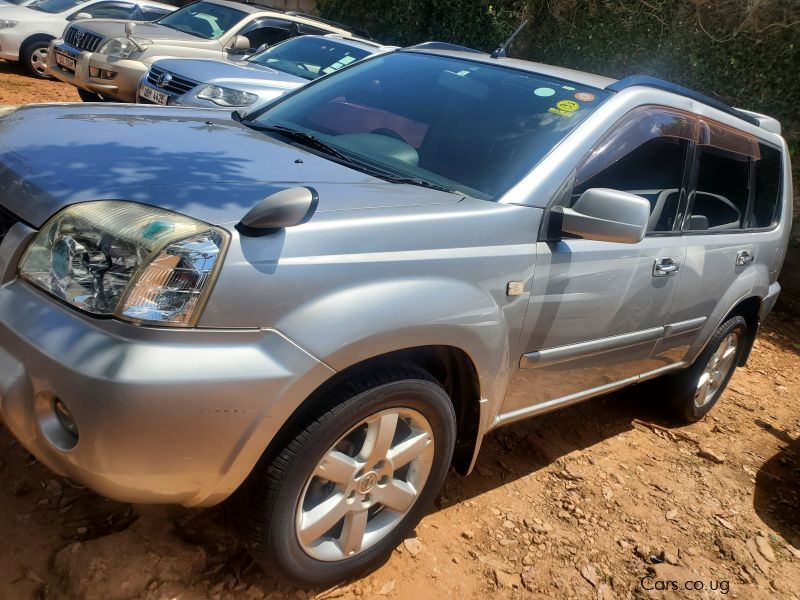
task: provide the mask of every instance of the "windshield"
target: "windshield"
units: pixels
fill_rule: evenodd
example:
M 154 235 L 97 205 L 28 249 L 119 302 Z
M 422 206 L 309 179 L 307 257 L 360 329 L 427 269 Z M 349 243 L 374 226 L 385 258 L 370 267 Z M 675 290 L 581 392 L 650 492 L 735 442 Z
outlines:
M 268 66 L 274 69 L 309 80 L 335 71 L 370 54 L 367 50 L 329 39 L 306 36 L 301 36 L 283 42 L 254 55 L 248 60 L 253 63 Z
M 64 12 L 83 4 L 88 0 L 40 0 L 42 1 L 35 2 L 28 6 L 28 8 L 51 14 L 56 14 Z
M 610 95 L 606 91 L 493 64 L 412 52 L 396 52 L 362 62 L 341 73 L 300 90 L 287 101 L 280 101 L 255 118 L 254 124 L 261 127 L 278 125 L 306 132 L 339 151 L 401 177 L 413 178 L 479 198 L 495 200 L 525 176 L 544 156 Z
M 198 2 L 182 8 L 163 17 L 155 22 L 168 27 L 198 37 L 206 39 L 217 39 L 232 27 L 242 20 L 246 13 L 221 5 L 205 2 Z
M 2 0 L 6 3 L 10 4 L 19 5 L 26 1 L 27 0 Z

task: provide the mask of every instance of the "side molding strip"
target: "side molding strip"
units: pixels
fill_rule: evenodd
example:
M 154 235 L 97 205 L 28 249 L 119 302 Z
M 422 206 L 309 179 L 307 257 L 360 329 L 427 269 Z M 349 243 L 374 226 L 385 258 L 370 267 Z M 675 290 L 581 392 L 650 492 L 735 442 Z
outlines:
M 608 393 L 638 382 L 653 378 L 668 372 L 674 371 L 686 366 L 682 361 L 652 371 L 594 388 L 544 402 L 534 405 L 525 407 L 509 412 L 500 414 L 496 416 L 490 430 L 524 419 L 539 415 L 577 403 L 584 401 L 596 396 Z
M 665 327 L 664 337 L 668 337 L 697 330 L 702 328 L 708 318 L 704 316 L 670 324 Z
M 615 336 L 553 348 L 546 349 L 522 355 L 520 362 L 520 369 L 531 369 L 547 365 L 559 363 L 573 358 L 590 356 L 657 340 L 664 335 L 665 327 L 653 328 Z

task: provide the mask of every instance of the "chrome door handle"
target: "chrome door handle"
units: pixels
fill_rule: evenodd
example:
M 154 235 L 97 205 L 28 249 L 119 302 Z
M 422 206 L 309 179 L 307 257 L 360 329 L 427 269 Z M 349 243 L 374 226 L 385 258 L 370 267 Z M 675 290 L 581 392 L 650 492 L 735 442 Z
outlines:
M 665 257 L 656 259 L 653 268 L 653 277 L 665 277 L 677 272 L 679 269 L 679 264 L 672 258 Z
M 738 266 L 743 266 L 753 262 L 755 257 L 752 251 L 746 250 L 740 250 L 737 254 L 735 264 Z

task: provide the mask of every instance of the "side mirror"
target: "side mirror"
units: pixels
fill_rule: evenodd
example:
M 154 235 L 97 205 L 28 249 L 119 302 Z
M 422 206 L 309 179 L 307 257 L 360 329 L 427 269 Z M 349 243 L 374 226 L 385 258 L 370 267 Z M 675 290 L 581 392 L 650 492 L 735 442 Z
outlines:
M 311 187 L 293 187 L 276 192 L 258 202 L 241 220 L 235 227 L 242 235 L 250 237 L 261 237 L 275 232 L 281 229 L 305 223 L 313 216 L 318 204 L 318 193 Z
M 75 15 L 75 16 L 73 20 L 82 20 L 91 19 L 92 17 L 93 16 L 89 13 L 85 12 L 80 12 Z
M 130 21 L 125 22 L 124 30 L 127 37 L 132 37 L 135 31 L 136 27 L 136 23 Z
M 237 122 L 242 122 L 242 121 L 249 111 L 249 107 L 241 107 L 232 111 L 231 118 Z
M 625 192 L 606 188 L 592 188 L 583 192 L 572 208 L 556 208 L 561 215 L 561 231 L 590 240 L 634 244 L 640 242 L 646 234 L 651 205 L 645 198 Z
M 228 48 L 230 52 L 239 54 L 246 53 L 251 48 L 250 41 L 246 36 L 240 35 L 234 36 L 229 45 Z

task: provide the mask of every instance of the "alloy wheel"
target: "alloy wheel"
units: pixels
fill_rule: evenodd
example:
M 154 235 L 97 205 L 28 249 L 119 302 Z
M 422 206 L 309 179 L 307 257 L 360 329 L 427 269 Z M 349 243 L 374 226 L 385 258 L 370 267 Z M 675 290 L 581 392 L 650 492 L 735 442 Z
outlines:
M 48 54 L 48 48 L 37 48 L 30 54 L 30 63 L 33 70 L 41 76 L 45 76 L 46 74 L 45 68 Z
M 316 560 L 333 561 L 346 559 L 366 550 L 385 537 L 413 507 L 430 474 L 434 453 L 434 437 L 430 423 L 420 412 L 409 408 L 392 408 L 375 414 L 363 420 L 336 441 L 323 456 L 304 486 L 296 511 L 295 528 L 298 541 L 304 552 Z
M 714 353 L 710 357 L 698 380 L 694 400 L 695 406 L 700 409 L 712 401 L 733 368 L 740 340 L 740 334 L 736 331 L 732 331 L 725 336 Z

